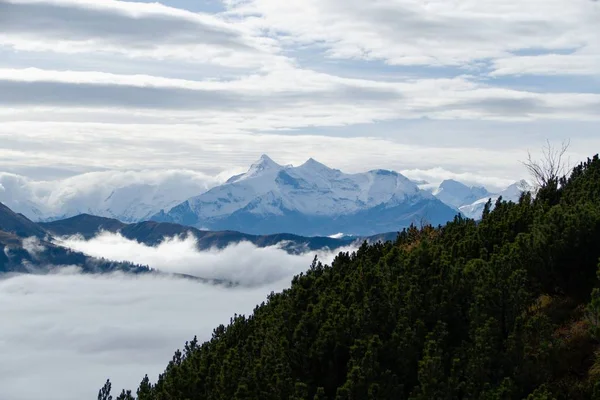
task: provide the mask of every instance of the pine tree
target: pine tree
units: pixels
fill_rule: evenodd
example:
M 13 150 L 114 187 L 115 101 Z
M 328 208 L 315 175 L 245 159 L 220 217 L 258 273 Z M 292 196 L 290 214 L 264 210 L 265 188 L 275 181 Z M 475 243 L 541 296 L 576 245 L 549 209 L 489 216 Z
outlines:
M 108 378 L 105 384 L 99 391 L 98 396 L 98 400 L 112 400 L 111 391 L 112 384 Z

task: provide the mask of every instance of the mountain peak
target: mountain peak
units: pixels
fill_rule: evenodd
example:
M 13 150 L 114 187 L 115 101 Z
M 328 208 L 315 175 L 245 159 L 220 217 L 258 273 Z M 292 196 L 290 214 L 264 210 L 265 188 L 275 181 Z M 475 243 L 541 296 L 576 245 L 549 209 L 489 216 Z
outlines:
M 500 193 L 504 198 L 512 199 L 514 202 L 520 196 L 522 192 L 532 191 L 532 186 L 526 180 L 522 179 L 522 180 L 516 182 L 509 186 Z
M 274 163 L 274 161 L 266 154 L 262 154 L 259 159 L 259 163 L 260 162 Z
M 440 185 L 438 186 L 441 188 L 447 188 L 447 189 L 451 188 L 455 188 L 468 189 L 468 186 L 460 182 L 453 179 L 447 179 L 443 181 L 442 181 Z
M 258 160 L 254 163 L 253 162 L 252 166 L 258 165 L 267 166 L 275 166 L 279 167 L 280 165 L 275 162 L 266 154 L 262 154 Z
M 304 163 L 300 166 L 297 168 L 323 169 L 326 170 L 331 170 L 331 168 L 330 168 L 311 157 Z
M 429 193 L 421 190 L 404 176 L 394 171 L 376 170 L 360 173 L 345 174 L 341 170 L 330 168 L 311 157 L 298 167 L 287 167 L 276 164 L 267 156 L 262 156 L 243 177 L 231 179 L 227 184 L 218 186 L 188 201 L 187 208 L 178 206 L 170 210 L 166 216 L 159 216 L 164 220 L 217 230 L 236 230 L 254 234 L 260 234 L 291 231 L 296 234 L 325 235 L 346 232 L 357 234 L 392 230 L 406 226 L 426 213 L 427 218 L 435 224 L 453 219 L 457 211 L 444 204 Z M 376 221 L 377 226 L 373 228 L 364 226 L 364 220 Z
M 507 189 L 514 188 L 522 190 L 529 190 L 531 189 L 531 185 L 526 180 L 522 179 L 520 180 L 515 182 L 507 187 L 505 190 Z
M 258 173 L 266 170 L 279 169 L 282 167 L 275 162 L 267 155 L 263 154 L 256 162 L 252 164 L 246 175 L 254 175 Z

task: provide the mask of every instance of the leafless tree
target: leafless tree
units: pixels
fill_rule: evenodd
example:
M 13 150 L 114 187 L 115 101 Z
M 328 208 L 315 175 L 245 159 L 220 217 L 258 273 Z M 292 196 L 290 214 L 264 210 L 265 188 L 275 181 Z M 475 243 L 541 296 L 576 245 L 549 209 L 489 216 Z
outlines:
M 565 159 L 567 151 L 570 145 L 570 140 L 563 141 L 559 147 L 553 146 L 548 139 L 545 146 L 542 149 L 542 154 L 541 159 L 537 160 L 533 158 L 530 152 L 528 152 L 528 160 L 523 162 L 533 179 L 537 190 L 551 182 L 556 182 L 568 173 L 570 168 L 568 159 Z

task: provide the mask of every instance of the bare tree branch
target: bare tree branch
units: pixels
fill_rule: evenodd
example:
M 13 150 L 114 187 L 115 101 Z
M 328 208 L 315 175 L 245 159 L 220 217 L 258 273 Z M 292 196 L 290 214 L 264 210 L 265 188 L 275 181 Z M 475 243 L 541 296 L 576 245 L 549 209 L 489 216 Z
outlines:
M 565 159 L 565 155 L 570 145 L 570 140 L 563 141 L 559 147 L 554 147 L 548 139 L 545 146 L 542 149 L 542 155 L 540 160 L 535 160 L 529 151 L 527 161 L 523 162 L 533 179 L 536 189 L 540 188 L 547 185 L 552 182 L 558 183 L 559 179 L 567 174 L 570 168 L 568 159 Z

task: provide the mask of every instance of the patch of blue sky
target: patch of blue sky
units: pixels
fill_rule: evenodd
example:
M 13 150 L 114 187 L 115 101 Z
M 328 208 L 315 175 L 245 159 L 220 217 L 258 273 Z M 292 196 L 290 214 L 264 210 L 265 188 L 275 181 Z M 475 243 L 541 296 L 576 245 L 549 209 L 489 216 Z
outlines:
M 565 55 L 569 55 L 573 53 L 577 48 L 558 48 L 554 49 L 540 48 L 529 48 L 525 49 L 520 49 L 510 52 L 514 55 L 519 56 L 534 56 L 554 54 Z
M 525 91 L 545 93 L 585 93 L 600 94 L 600 76 L 564 75 L 553 75 L 549 76 L 535 75 L 524 75 L 514 76 L 506 76 L 490 77 L 484 78 L 485 82 L 496 87 L 507 88 Z
M 175 8 L 183 9 L 194 12 L 213 13 L 219 13 L 225 11 L 225 8 L 220 0 L 160 0 L 159 3 Z M 132 2 L 147 3 L 157 3 L 153 0 L 127 0 Z

